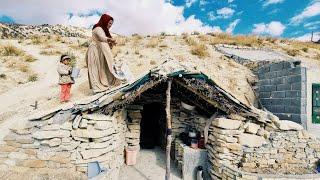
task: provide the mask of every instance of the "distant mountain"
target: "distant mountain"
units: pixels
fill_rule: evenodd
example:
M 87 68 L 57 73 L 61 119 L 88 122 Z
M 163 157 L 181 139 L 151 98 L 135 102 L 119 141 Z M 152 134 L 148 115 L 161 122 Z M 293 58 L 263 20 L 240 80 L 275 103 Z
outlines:
M 50 25 L 46 24 L 38 25 L 26 25 L 7 23 L 0 23 L 0 38 L 20 38 L 29 37 L 37 35 L 59 35 L 65 37 L 86 37 L 90 36 L 90 30 L 88 29 L 78 27 L 61 25 Z

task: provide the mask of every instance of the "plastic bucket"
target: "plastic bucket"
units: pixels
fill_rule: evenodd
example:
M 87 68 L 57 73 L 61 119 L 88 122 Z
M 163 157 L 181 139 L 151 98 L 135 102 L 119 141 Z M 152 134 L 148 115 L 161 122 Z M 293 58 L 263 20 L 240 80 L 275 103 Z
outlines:
M 125 149 L 126 165 L 135 165 L 136 163 L 137 156 L 139 149 L 137 148 L 127 148 Z
M 74 78 L 78 78 L 79 77 L 80 69 L 78 68 L 74 68 L 76 67 L 72 68 L 71 77 Z

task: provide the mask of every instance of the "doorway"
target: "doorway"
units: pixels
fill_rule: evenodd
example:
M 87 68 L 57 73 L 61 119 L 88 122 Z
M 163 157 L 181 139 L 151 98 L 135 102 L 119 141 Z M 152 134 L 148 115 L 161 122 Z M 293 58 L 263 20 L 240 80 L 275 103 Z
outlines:
M 156 147 L 157 146 L 161 146 L 159 147 L 164 148 L 166 143 L 165 135 L 166 125 L 165 116 L 166 118 L 165 111 L 165 106 L 160 103 L 153 103 L 149 104 L 145 104 L 143 107 L 141 123 L 140 146 L 143 149 L 152 149 Z

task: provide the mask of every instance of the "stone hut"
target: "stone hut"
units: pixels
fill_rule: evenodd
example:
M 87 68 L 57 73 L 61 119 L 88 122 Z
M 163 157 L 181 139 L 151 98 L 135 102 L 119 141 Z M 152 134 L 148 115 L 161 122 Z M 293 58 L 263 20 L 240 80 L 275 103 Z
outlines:
M 163 64 L 153 69 L 133 82 L 79 101 L 74 104 L 67 104 L 52 110 L 39 113 L 27 118 L 27 123 L 21 128 L 15 128 L 4 138 L 5 144 L 0 147 L 0 162 L 2 166 L 36 169 L 65 169 L 85 173 L 89 162 L 97 161 L 108 170 L 106 178 L 111 179 L 117 179 L 120 167 L 124 165 L 124 150 L 129 147 L 136 148 L 143 146 L 157 145 L 163 148 L 166 147 L 167 126 L 165 109 L 168 104 L 166 93 L 169 82 L 171 87 L 170 109 L 172 140 L 171 157 L 181 169 L 184 179 L 193 179 L 195 169 L 189 169 L 203 163 L 209 179 L 268 179 L 272 178 L 305 179 L 320 178 L 315 172 L 317 162 L 320 156 L 320 144 L 318 140 L 304 131 L 301 125 L 288 121 L 281 121 L 271 113 L 244 104 L 216 84 L 213 79 L 198 71 L 192 65 L 185 65 L 173 60 L 168 60 Z M 185 156 L 189 148 L 182 144 L 178 137 L 189 125 L 206 135 L 206 143 L 203 156 L 196 156 L 191 163 Z M 194 110 L 187 110 L 181 106 L 181 102 L 194 106 Z

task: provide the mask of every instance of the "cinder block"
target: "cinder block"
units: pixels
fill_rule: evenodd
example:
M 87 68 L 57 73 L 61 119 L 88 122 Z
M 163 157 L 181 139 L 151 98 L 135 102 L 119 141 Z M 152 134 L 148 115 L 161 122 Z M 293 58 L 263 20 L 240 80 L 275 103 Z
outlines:
M 259 94 L 259 98 L 270 98 L 271 97 L 271 93 L 269 92 L 262 92 L 260 93 Z
M 291 101 L 290 105 L 293 106 L 301 106 L 301 98 L 299 97 L 295 97 L 297 98 L 292 98 L 290 99 Z
M 301 82 L 301 75 L 292 75 L 294 76 L 290 76 L 287 78 L 287 82 L 290 83 L 297 83 Z
M 301 97 L 301 92 L 299 91 L 286 91 L 286 92 L 285 96 L 289 98 Z
M 299 83 L 292 83 L 291 86 L 291 90 L 301 90 L 302 84 L 302 82 L 297 82 Z
M 280 85 L 276 85 L 276 90 L 279 91 L 291 90 L 291 85 L 289 84 L 278 84 Z
M 285 98 L 286 96 L 286 92 L 284 91 L 273 91 L 275 92 L 271 92 L 271 97 L 274 98 Z
M 291 121 L 301 124 L 301 114 L 292 114 L 291 117 Z
M 275 116 L 276 114 L 277 118 L 278 116 L 280 120 L 291 120 L 291 114 L 279 113 L 274 113 Z
M 297 67 L 289 69 L 289 71 L 288 75 L 300 75 L 301 73 L 301 67 Z
M 275 105 L 271 106 L 271 112 L 276 113 L 284 113 L 285 109 L 285 106 L 281 105 Z
M 286 78 L 284 77 L 278 77 L 270 80 L 270 84 L 273 85 L 284 84 L 286 82 Z
M 263 98 L 261 99 L 260 100 L 261 104 L 265 106 L 269 106 L 272 105 L 271 102 L 272 99 L 267 98 Z
M 291 62 L 285 61 L 282 62 L 283 68 L 283 69 L 287 69 L 292 68 L 292 66 Z
M 277 72 L 277 77 L 281 77 L 288 76 L 290 75 L 289 71 L 286 69 L 282 69 L 282 70 Z
M 293 106 L 287 105 L 289 106 L 285 106 L 284 112 L 286 113 L 299 114 L 301 113 L 301 106 Z
M 279 71 L 283 69 L 283 63 L 281 62 L 279 63 L 275 63 L 270 65 L 270 72 L 277 71 Z
M 272 85 L 268 85 L 264 86 L 260 86 L 259 91 L 262 92 L 267 92 L 276 91 L 276 86 Z
M 261 85 L 270 85 L 270 79 L 266 79 L 262 80 L 259 80 L 258 84 Z
M 277 72 L 269 72 L 264 74 L 266 80 L 267 79 L 272 79 L 277 77 Z

